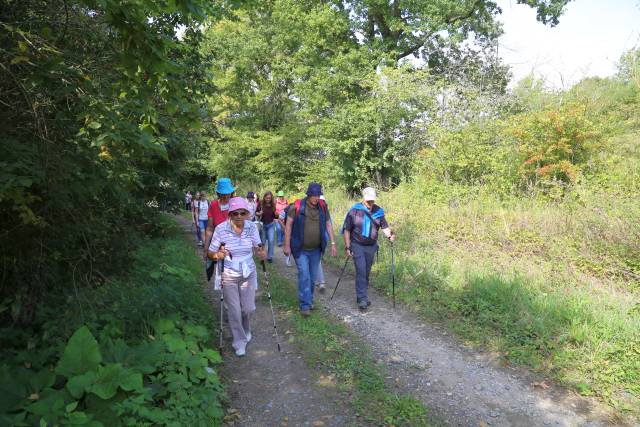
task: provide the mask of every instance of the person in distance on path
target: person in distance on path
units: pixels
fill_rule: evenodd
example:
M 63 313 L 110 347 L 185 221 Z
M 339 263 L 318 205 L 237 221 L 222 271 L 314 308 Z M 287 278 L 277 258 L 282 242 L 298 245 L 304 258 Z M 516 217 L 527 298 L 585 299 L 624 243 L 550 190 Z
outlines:
M 203 246 L 203 234 L 207 228 L 208 222 L 208 218 L 207 216 L 209 204 L 206 198 L 206 194 L 203 192 L 197 192 L 195 198 L 192 202 L 192 214 L 193 222 L 196 226 L 196 235 L 198 246 Z
M 303 316 L 309 316 L 313 305 L 314 284 L 316 280 L 320 260 L 329 242 L 331 247 L 331 255 L 336 257 L 336 249 L 333 231 L 331 224 L 329 211 L 325 202 L 319 200 L 322 193 L 322 188 L 320 184 L 313 182 L 309 184 L 305 198 L 297 201 L 288 209 L 283 252 L 285 256 L 292 254 L 298 270 L 298 293 L 300 310 Z
M 261 243 L 256 225 L 249 218 L 249 207 L 245 199 L 241 197 L 234 197 L 229 200 L 229 219 L 218 225 L 215 229 L 208 251 L 208 257 L 215 261 L 224 260 L 223 285 L 224 301 L 233 338 L 233 347 L 237 356 L 244 356 L 246 352 L 246 346 L 252 339 L 250 323 L 250 318 L 255 310 L 255 294 L 257 287 L 257 277 L 256 266 L 253 258 L 254 254 L 264 260 L 266 255 Z M 220 272 L 217 271 L 215 285 L 218 290 L 220 282 Z M 225 243 L 224 250 L 220 250 L 221 243 Z
M 356 279 L 355 283 L 357 304 L 360 311 L 366 311 L 370 303 L 368 297 L 369 276 L 378 246 L 377 241 L 379 228 L 392 243 L 395 239 L 395 235 L 390 228 L 384 216 L 384 210 L 379 206 L 375 204 L 376 192 L 374 188 L 368 187 L 362 191 L 363 201 L 354 205 L 347 214 L 342 228 L 346 255 L 353 258 L 356 271 Z

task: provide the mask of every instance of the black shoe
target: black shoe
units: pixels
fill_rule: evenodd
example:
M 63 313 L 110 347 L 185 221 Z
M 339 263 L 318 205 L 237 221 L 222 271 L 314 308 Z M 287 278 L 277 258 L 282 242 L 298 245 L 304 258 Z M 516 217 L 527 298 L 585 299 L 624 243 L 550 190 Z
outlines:
M 368 301 L 362 301 L 358 303 L 358 307 L 360 310 L 361 311 L 365 312 L 370 304 Z
M 267 262 L 269 263 L 273 263 L 273 260 L 272 259 L 268 259 Z

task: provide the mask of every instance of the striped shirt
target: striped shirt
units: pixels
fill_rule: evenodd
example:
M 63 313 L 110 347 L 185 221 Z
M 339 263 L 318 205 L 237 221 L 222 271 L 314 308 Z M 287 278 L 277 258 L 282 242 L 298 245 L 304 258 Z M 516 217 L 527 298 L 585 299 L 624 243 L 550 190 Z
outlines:
M 221 243 L 225 243 L 225 249 L 231 254 L 234 259 L 242 258 L 252 254 L 252 248 L 259 246 L 261 242 L 257 227 L 252 221 L 245 220 L 242 232 L 238 234 L 233 230 L 229 219 L 216 227 L 209 247 L 209 251 L 215 252 L 219 250 Z M 230 263 L 226 260 L 225 267 L 230 267 Z M 255 265 L 252 267 L 255 269 Z

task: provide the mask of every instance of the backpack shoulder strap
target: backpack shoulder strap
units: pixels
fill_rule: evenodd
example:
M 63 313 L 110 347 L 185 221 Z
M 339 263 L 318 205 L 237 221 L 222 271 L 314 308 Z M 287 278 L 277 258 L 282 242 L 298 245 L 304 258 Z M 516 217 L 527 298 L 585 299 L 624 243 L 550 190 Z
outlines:
M 294 203 L 295 210 L 295 214 L 296 220 L 299 215 L 300 215 L 301 205 L 301 199 L 297 199 Z
M 326 216 L 328 208 L 326 201 L 320 199 L 319 201 L 319 205 L 320 207 L 323 211 L 325 215 Z

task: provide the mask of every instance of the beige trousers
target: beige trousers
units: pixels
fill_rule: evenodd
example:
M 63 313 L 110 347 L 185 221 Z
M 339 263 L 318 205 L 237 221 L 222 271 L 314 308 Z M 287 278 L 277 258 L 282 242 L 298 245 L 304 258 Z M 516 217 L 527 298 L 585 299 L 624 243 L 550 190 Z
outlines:
M 254 271 L 249 278 L 243 278 L 241 274 L 225 269 L 222 277 L 225 307 L 227 311 L 229 324 L 232 333 L 233 341 L 233 348 L 237 350 L 246 346 L 247 342 L 247 334 L 251 332 L 250 325 L 250 317 L 255 311 L 255 290 L 251 284 L 252 279 L 256 272 Z

